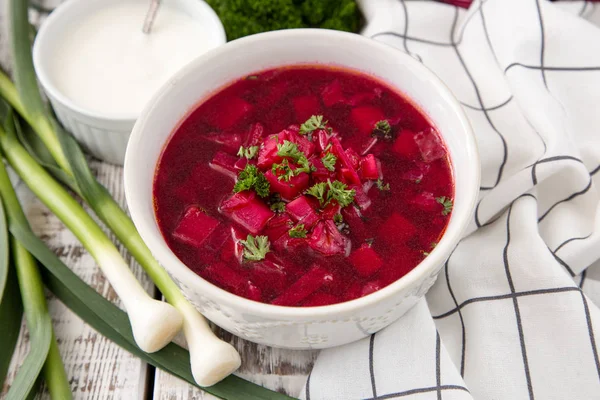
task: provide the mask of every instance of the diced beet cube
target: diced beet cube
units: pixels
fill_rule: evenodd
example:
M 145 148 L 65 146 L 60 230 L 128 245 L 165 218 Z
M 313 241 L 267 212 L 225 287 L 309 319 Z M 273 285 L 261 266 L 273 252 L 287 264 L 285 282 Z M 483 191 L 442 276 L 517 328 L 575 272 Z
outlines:
M 243 118 L 249 114 L 253 109 L 253 105 L 238 97 L 228 97 L 222 101 L 214 107 L 220 111 L 218 112 L 211 113 L 207 115 L 207 122 L 212 125 L 220 129 L 226 129 L 231 127 L 238 123 Z
M 350 206 L 342 208 L 341 212 L 344 222 L 349 225 L 351 231 L 353 236 L 362 241 L 370 237 L 371 234 L 362 218 L 360 211 L 354 206 Z
M 356 106 L 361 104 L 370 102 L 374 100 L 380 96 L 381 94 L 381 90 L 379 90 L 375 89 L 375 90 L 369 92 L 359 93 L 352 96 L 348 99 L 348 103 L 352 106 Z
M 288 181 L 280 180 L 273 174 L 271 170 L 269 170 L 264 174 L 270 184 L 270 189 L 272 193 L 279 193 L 282 199 L 287 200 L 291 200 L 307 188 L 309 181 L 309 175 L 303 172 L 293 177 Z
M 349 259 L 351 263 L 355 268 L 359 275 L 366 277 L 371 276 L 379 270 L 383 264 L 382 260 L 371 246 L 367 244 L 363 244 L 361 247 L 355 250 L 350 254 Z
M 242 138 L 240 134 L 234 133 L 223 133 L 213 132 L 215 133 L 210 133 L 203 137 L 207 140 L 212 142 L 223 146 L 227 150 L 234 152 L 238 152 L 239 148 L 242 143 Z
M 418 147 L 420 151 L 422 157 L 425 162 L 429 163 L 445 156 L 446 152 L 439 136 L 433 128 L 429 128 L 424 131 L 418 133 L 414 136 L 414 140 Z
M 261 123 L 256 123 L 251 125 L 247 136 L 244 141 L 244 146 L 248 147 L 253 146 L 259 145 L 263 140 L 264 131 L 264 127 Z
M 262 293 L 261 289 L 256 286 L 252 281 L 248 281 L 247 284 L 246 290 L 246 294 L 244 297 L 248 298 L 248 299 L 260 302 L 262 298 Z
M 315 169 L 311 174 L 311 178 L 317 181 L 327 181 L 327 179 L 331 177 L 331 172 L 326 168 L 324 166 L 320 158 L 314 157 L 309 160 L 311 164 Z
M 320 292 L 313 294 L 302 303 L 303 306 L 308 307 L 322 306 L 334 304 L 341 302 L 339 298 L 331 294 Z
M 361 211 L 364 211 L 369 208 L 372 203 L 371 199 L 370 198 L 367 193 L 363 190 L 362 186 L 354 185 L 350 185 L 349 188 L 353 189 L 355 192 L 354 203 L 359 207 Z
M 293 306 L 297 305 L 313 293 L 319 290 L 326 282 L 330 274 L 323 268 L 317 265 L 313 265 L 306 273 L 279 296 L 272 301 L 271 304 L 283 306 Z
M 321 93 L 321 97 L 326 107 L 330 107 L 336 104 L 345 102 L 345 97 L 342 91 L 340 83 L 338 80 L 335 80 L 330 83 L 324 87 Z
M 232 211 L 230 217 L 236 222 L 253 234 L 257 234 L 261 232 L 269 220 L 273 217 L 274 213 L 260 200 L 256 198 L 246 204 Z
M 381 225 L 379 232 L 379 236 L 390 245 L 393 245 L 397 243 L 404 243 L 416 234 L 416 228 L 413 223 L 399 213 L 395 212 Z
M 380 178 L 380 172 L 379 163 L 373 154 L 369 154 L 361 159 L 361 175 L 363 179 L 370 179 L 375 180 Z
M 206 240 L 204 243 L 204 247 L 214 252 L 218 252 L 224 245 L 227 240 L 230 236 L 230 230 L 223 224 L 219 224 L 212 232 L 210 236 Z
M 289 231 L 293 227 L 293 223 L 287 213 L 283 213 L 274 216 L 267 224 L 263 233 L 269 237 L 270 242 L 274 242 Z
M 376 281 L 371 281 L 366 283 L 362 288 L 361 293 L 361 297 L 367 296 L 368 295 L 377 291 L 384 287 L 384 285 L 378 280 L 374 280 Z
M 315 150 L 315 144 L 309 141 L 306 137 L 294 132 L 290 132 L 288 135 L 290 142 L 297 144 L 298 149 L 308 158 L 312 156 Z
M 335 203 L 330 203 L 321 210 L 320 214 L 322 219 L 333 219 L 335 215 L 339 213 L 341 208 L 339 204 Z
M 236 168 L 236 164 L 240 159 L 236 157 L 218 150 L 209 165 L 211 168 L 223 174 L 231 177 L 235 179 L 237 177 L 238 171 Z
M 309 229 L 317 222 L 319 218 L 315 210 L 317 203 L 312 199 L 310 199 L 306 196 L 301 196 L 286 205 L 286 210 L 287 212 L 293 220 L 299 223 L 303 223 L 305 225 L 305 229 Z
M 235 210 L 241 207 L 246 205 L 250 202 L 255 200 L 255 192 L 251 191 L 243 191 L 234 194 L 230 197 L 226 199 L 221 203 L 220 207 L 220 211 L 226 213 L 230 213 Z
M 409 200 L 410 203 L 414 205 L 418 208 L 424 211 L 430 212 L 441 211 L 443 208 L 442 204 L 439 203 L 431 192 L 420 192 L 419 194 Z
M 420 153 L 419 147 L 415 141 L 415 134 L 411 131 L 406 129 L 402 129 L 399 133 L 397 138 L 392 147 L 392 150 L 397 154 L 405 158 L 409 159 L 413 159 L 417 157 Z
M 203 271 L 203 277 L 220 287 L 221 287 L 237 295 L 244 297 L 246 296 L 247 286 L 248 280 L 223 263 L 218 263 L 206 267 Z
M 314 250 L 326 256 L 337 255 L 345 255 L 349 252 L 351 243 L 349 239 L 339 232 L 335 224 L 332 220 L 317 223 L 312 232 L 308 240 L 309 246 Z
M 284 234 L 278 239 L 273 243 L 273 247 L 280 252 L 298 252 L 304 250 L 308 248 L 308 244 L 306 239 L 302 238 L 291 238 L 288 234 Z
M 283 158 L 277 155 L 278 150 L 277 145 L 283 143 L 284 141 L 289 139 L 288 131 L 284 130 L 278 134 L 269 136 L 263 143 L 259 151 L 258 158 L 258 166 L 263 169 L 269 168 L 275 163 L 280 163 Z
M 358 130 L 360 134 L 366 135 L 370 135 L 374 129 L 376 123 L 381 120 L 385 119 L 383 112 L 379 108 L 371 106 L 360 106 L 352 109 L 351 114 L 351 118 Z
M 303 96 L 295 97 L 292 101 L 294 108 L 296 117 L 298 120 L 303 122 L 307 120 L 313 115 L 318 115 L 320 111 L 320 106 L 319 99 L 314 95 L 307 95 Z
M 332 146 L 332 150 L 333 154 L 337 157 L 338 161 L 342 167 L 342 169 L 348 169 L 344 175 L 347 182 L 356 184 L 360 185 L 361 181 L 356 171 L 352 166 L 352 163 L 346 153 L 338 139 L 336 137 L 332 137 L 331 140 Z
M 248 270 L 249 275 L 252 281 L 253 282 L 264 291 L 274 292 L 277 295 L 283 291 L 287 285 L 287 276 L 283 268 L 280 264 L 267 260 L 263 260 L 259 262 L 248 263 L 244 265 Z
M 331 136 L 326 130 L 320 129 L 312 136 L 316 136 L 317 140 L 315 141 L 318 145 L 318 150 L 321 151 L 325 151 L 325 150 L 328 146 L 329 145 Z
M 256 160 L 249 160 L 245 158 L 239 158 L 237 162 L 235 163 L 234 168 L 237 174 L 238 172 L 244 170 L 247 165 L 249 164 L 256 165 Z
M 187 209 L 173 232 L 173 237 L 183 243 L 197 247 L 201 247 L 205 241 L 217 227 L 220 223 L 218 220 L 205 214 L 205 212 L 196 206 L 192 206 L 187 208 Z
M 354 169 L 358 169 L 361 159 L 361 157 L 351 148 L 346 148 L 345 152 L 351 165 Z

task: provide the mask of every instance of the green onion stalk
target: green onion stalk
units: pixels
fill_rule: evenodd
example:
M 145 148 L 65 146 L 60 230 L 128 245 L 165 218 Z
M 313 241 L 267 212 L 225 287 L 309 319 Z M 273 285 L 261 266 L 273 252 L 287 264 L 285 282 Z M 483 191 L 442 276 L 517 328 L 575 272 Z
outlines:
M 134 276 L 128 265 L 112 242 L 79 203 L 34 160 L 18 141 L 12 123 L 12 118 L 9 118 L 4 130 L 0 130 L 0 144 L 5 158 L 21 178 L 44 204 L 53 211 L 62 222 L 75 234 L 99 265 L 121 299 L 129 317 L 136 342 L 145 352 L 157 351 L 169 343 L 181 328 L 182 322 L 181 315 L 172 306 L 150 297 Z
M 35 390 L 37 380 L 41 371 L 52 399 L 71 399 L 71 391 L 53 331 L 50 317 L 48 311 L 41 277 L 34 258 L 13 236 L 10 241 L 11 245 L 13 262 L 15 268 L 31 344 L 29 353 L 16 376 L 7 395 L 7 399 L 19 399 L 29 397 Z M 6 193 L 12 194 L 12 198 L 16 199 L 7 173 L 1 160 L 0 162 L 0 197 L 3 201 L 9 201 Z
M 238 368 L 241 362 L 238 354 L 232 346 L 215 338 L 206 321 L 186 299 L 166 272 L 155 259 L 137 231 L 130 218 L 91 173 L 81 150 L 72 137 L 66 134 L 46 109 L 39 93 L 31 55 L 27 16 L 27 0 L 10 0 L 9 5 L 13 58 L 15 62 L 15 74 L 16 88 L 5 74 L 0 73 L 0 93 L 34 130 L 46 147 L 60 168 L 77 182 L 72 189 L 78 193 L 123 244 L 151 278 L 168 302 L 178 309 L 183 318 L 183 327 L 190 351 L 192 372 L 197 382 L 202 386 L 211 385 Z

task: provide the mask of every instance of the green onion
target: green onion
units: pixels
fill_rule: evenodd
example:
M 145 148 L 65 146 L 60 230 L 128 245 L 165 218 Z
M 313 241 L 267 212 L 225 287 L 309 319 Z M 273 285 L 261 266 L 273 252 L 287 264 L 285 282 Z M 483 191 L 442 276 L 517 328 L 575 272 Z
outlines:
M 217 377 L 212 373 L 228 374 L 241 363 L 239 356 L 232 346 L 218 340 L 210 330 L 205 320 L 185 298 L 177 286 L 154 258 L 130 219 L 114 200 L 103 186 L 99 184 L 93 175 L 77 142 L 61 128 L 58 124 L 47 112 L 40 95 L 35 76 L 31 54 L 29 36 L 21 34 L 28 25 L 27 14 L 27 2 L 23 0 L 11 0 L 9 4 L 13 59 L 15 60 L 15 71 L 19 70 L 15 75 L 17 90 L 5 76 L 0 75 L 0 93 L 30 125 L 37 134 L 58 165 L 75 183 L 70 185 L 90 206 L 98 216 L 112 231 L 144 269 L 168 301 L 181 312 L 184 322 L 184 332 L 190 348 L 192 369 L 199 384 L 207 385 L 212 384 Z M 215 359 L 211 353 L 205 350 L 209 346 L 220 349 L 220 356 Z M 210 365 L 214 369 L 206 369 Z
M 76 275 L 33 233 L 20 206 L 2 163 L 0 163 L 0 194 L 6 207 L 10 232 L 43 266 L 42 276 L 47 287 L 56 297 L 94 329 L 115 343 L 144 361 L 173 375 L 193 385 L 197 385 L 190 370 L 190 355 L 184 348 L 172 343 L 161 350 L 151 354 L 144 352 L 137 347 L 126 314 L 91 288 Z M 224 399 L 239 400 L 282 400 L 291 398 L 285 395 L 274 392 L 232 375 L 211 387 L 203 388 L 206 392 Z
M 47 309 L 41 277 L 37 268 L 35 260 L 27 250 L 19 244 L 17 240 L 13 238 L 12 243 L 14 262 L 17 272 L 22 301 L 30 337 L 31 348 L 24 362 L 20 368 L 6 397 L 16 399 L 27 398 L 31 395 L 35 388 L 38 376 L 42 367 L 45 380 L 52 398 L 59 399 L 71 399 L 71 391 L 53 333 L 50 316 Z
M 157 351 L 171 341 L 181 328 L 182 319 L 178 311 L 166 303 L 156 300 L 149 296 L 136 279 L 117 249 L 111 241 L 77 201 L 39 165 L 35 161 L 19 143 L 15 135 L 12 114 L 5 125 L 6 131 L 0 128 L 0 145 L 6 158 L 17 173 L 42 202 L 55 213 L 58 218 L 75 234 L 99 265 L 121 299 L 128 314 L 137 344 L 147 352 Z
M 0 322 L 0 338 L 2 338 L 2 350 L 0 353 L 0 387 L 4 386 L 3 385 L 20 332 L 22 315 L 22 307 L 15 270 L 11 266 L 9 262 L 9 239 L 2 201 L 0 201 Z

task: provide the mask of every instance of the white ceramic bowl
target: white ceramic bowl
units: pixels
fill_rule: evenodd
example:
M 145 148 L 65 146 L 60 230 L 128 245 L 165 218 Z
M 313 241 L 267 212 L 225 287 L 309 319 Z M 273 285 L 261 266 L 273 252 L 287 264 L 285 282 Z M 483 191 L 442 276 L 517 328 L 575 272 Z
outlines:
M 391 47 L 354 34 L 322 30 L 307 29 L 272 32 L 252 36 L 231 42 L 198 58 L 169 81 L 150 102 L 134 127 L 127 151 L 125 165 L 125 190 L 133 221 L 153 253 L 174 279 L 188 299 L 208 318 L 228 331 L 248 340 L 273 346 L 300 349 L 332 347 L 358 340 L 385 327 L 400 317 L 418 301 L 433 284 L 442 266 L 456 245 L 472 217 L 479 186 L 479 158 L 471 127 L 459 104 L 448 89 L 432 72 L 409 56 Z M 234 295 L 211 284 L 187 268 L 168 247 L 155 220 L 152 191 L 155 168 L 163 148 L 182 119 L 209 95 L 234 80 L 260 70 L 285 65 L 316 62 L 360 70 L 379 78 L 408 96 L 428 115 L 445 140 L 451 156 L 456 189 L 454 207 L 446 232 L 430 255 L 413 270 L 396 282 L 368 296 L 340 304 L 308 308 L 275 306 L 256 302 Z
M 72 33 L 73 24 L 79 21 L 82 16 L 88 16 L 96 11 L 122 2 L 124 0 L 70 0 L 61 4 L 46 20 L 37 34 L 33 49 L 33 59 L 36 73 L 47 96 L 59 120 L 66 129 L 71 132 L 88 152 L 100 159 L 114 164 L 123 165 L 128 138 L 138 115 L 133 115 L 116 118 L 115 116 L 106 115 L 83 108 L 64 95 L 55 84 L 52 74 L 50 61 L 56 58 L 63 38 Z M 204 39 L 210 41 L 207 47 L 213 48 L 226 43 L 224 28 L 214 11 L 202 0 L 169 0 L 175 8 L 179 9 L 208 26 L 207 31 L 212 32 L 211 36 Z M 148 0 L 127 0 L 146 3 Z

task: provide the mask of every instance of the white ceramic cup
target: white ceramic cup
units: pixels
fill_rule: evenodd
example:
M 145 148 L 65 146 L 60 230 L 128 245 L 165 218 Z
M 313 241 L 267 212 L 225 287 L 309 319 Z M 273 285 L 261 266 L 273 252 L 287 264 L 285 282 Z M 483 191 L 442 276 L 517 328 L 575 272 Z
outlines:
M 155 256 L 172 276 L 188 299 L 208 318 L 226 330 L 248 340 L 277 347 L 303 349 L 332 347 L 361 339 L 387 326 L 408 311 L 429 289 L 472 218 L 479 188 L 480 166 L 475 140 L 470 125 L 459 104 L 445 85 L 423 65 L 404 53 L 386 45 L 355 34 L 323 30 L 304 29 L 264 33 L 233 41 L 198 58 L 170 80 L 150 102 L 136 123 L 128 146 L 125 163 L 125 187 L 128 204 L 135 225 Z M 362 71 L 384 81 L 413 100 L 431 119 L 446 143 L 450 154 L 455 182 L 454 208 L 445 233 L 433 251 L 413 270 L 396 282 L 368 296 L 335 305 L 305 308 L 277 306 L 255 302 L 232 294 L 208 282 L 187 268 L 168 247 L 155 220 L 152 191 L 155 169 L 163 148 L 178 125 L 202 101 L 225 85 L 254 72 L 269 68 L 302 63 L 337 65 Z
M 44 22 L 36 37 L 33 48 L 33 60 L 36 73 L 45 92 L 60 122 L 78 141 L 89 153 L 102 160 L 119 165 L 123 164 L 128 140 L 138 115 L 119 117 L 100 113 L 83 108 L 62 93 L 53 79 L 51 60 L 60 54 L 60 47 L 64 38 L 72 33 L 72 26 L 83 17 L 91 15 L 96 11 L 121 3 L 124 0 L 70 0 L 61 4 Z M 208 25 L 207 31 L 211 32 L 210 37 L 201 38 L 210 42 L 208 46 L 212 48 L 224 44 L 226 40 L 224 29 L 219 19 L 211 7 L 202 0 L 167 0 L 175 7 L 203 23 Z M 126 0 L 128 1 L 148 3 L 148 0 Z M 142 21 L 140 21 L 140 31 L 142 28 Z M 95 79 L 91 75 L 89 79 Z

